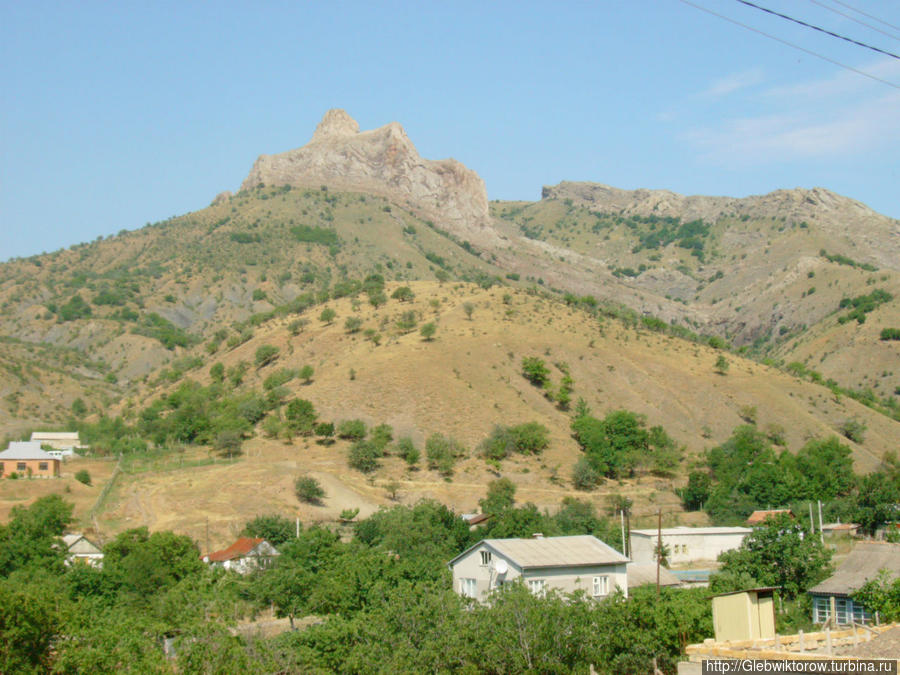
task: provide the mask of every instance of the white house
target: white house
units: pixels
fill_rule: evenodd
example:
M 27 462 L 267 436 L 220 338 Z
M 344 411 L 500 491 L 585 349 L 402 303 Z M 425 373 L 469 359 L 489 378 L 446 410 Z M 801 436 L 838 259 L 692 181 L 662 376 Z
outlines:
M 706 527 L 696 528 L 680 526 L 673 528 L 663 528 L 661 532 L 663 547 L 668 547 L 668 563 L 674 565 L 716 560 L 720 553 L 738 548 L 746 536 L 752 532 L 752 528 L 738 527 Z M 656 529 L 631 530 L 631 556 L 634 562 L 646 563 L 655 562 L 655 556 L 658 534 Z
M 627 595 L 627 558 L 597 538 L 589 535 L 550 537 L 536 536 L 530 539 L 484 539 L 447 563 L 453 574 L 453 588 L 462 596 L 483 600 L 488 593 L 505 583 L 521 578 L 534 594 L 543 594 L 548 588 L 564 592 L 585 591 L 588 596 L 600 599 L 609 595 L 618 587 Z
M 67 549 L 65 565 L 70 565 L 74 563 L 81 563 L 88 564 L 94 567 L 101 568 L 104 555 L 100 548 L 98 547 L 81 534 L 73 533 L 75 534 L 66 534 L 61 537 Z
M 203 557 L 203 561 L 213 566 L 219 566 L 225 569 L 235 571 L 241 574 L 245 574 L 257 569 L 264 569 L 271 566 L 276 556 L 280 555 L 274 546 L 262 538 L 253 538 L 243 537 L 227 548 L 210 553 Z
M 31 442 L 34 442 L 47 449 L 48 454 L 58 459 L 73 456 L 75 449 L 81 449 L 85 447 L 81 445 L 78 432 L 50 432 L 38 431 L 31 434 Z

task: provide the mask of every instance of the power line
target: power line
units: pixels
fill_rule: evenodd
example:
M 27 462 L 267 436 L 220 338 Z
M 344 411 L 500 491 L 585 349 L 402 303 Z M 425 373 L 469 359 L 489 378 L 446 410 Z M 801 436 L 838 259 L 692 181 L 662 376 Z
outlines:
M 881 29 L 871 24 L 858 19 L 849 14 L 829 6 L 818 0 L 808 0 L 812 3 L 861 25 L 878 32 L 892 39 L 900 41 L 900 38 L 887 31 Z
M 900 85 L 894 83 L 883 79 L 848 65 L 780 38 L 713 11 L 688 0 L 678 0 L 681 2 L 707 13 L 761 35 L 833 64 L 845 69 L 881 83 L 896 89 L 900 90 Z
M 881 19 L 873 15 L 869 14 L 850 5 L 840 0 L 833 0 L 835 3 L 860 14 L 876 21 L 896 30 L 900 30 L 900 27 L 896 26 Z
M 900 56 L 891 52 L 869 45 L 803 21 L 761 6 L 747 0 L 735 0 L 742 4 L 800 25 L 859 46 L 882 54 L 900 60 Z

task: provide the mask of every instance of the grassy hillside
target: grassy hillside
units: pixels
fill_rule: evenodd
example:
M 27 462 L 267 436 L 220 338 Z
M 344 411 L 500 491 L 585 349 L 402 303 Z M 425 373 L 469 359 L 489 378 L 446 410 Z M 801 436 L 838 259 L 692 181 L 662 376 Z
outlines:
M 314 367 L 309 383 L 297 376 L 282 385 L 284 401 L 300 397 L 313 403 L 321 421 L 363 420 L 369 428 L 384 422 L 392 427 L 394 439 L 408 435 L 423 453 L 426 439 L 436 432 L 457 439 L 466 450 L 449 478 L 421 463 L 413 472 L 392 452 L 371 475 L 348 467 L 349 441 L 318 442 L 315 437 L 268 438 L 262 420 L 237 461 L 211 461 L 191 449 L 125 471 L 100 517 L 101 527 L 114 530 L 139 524 L 170 528 L 201 538 L 208 517 L 215 542 L 227 540 L 253 514 L 275 511 L 309 520 L 335 519 L 344 508 L 360 508 L 364 514 L 395 498 L 408 504 L 424 497 L 435 497 L 461 511 L 475 511 L 489 481 L 503 475 L 518 485 L 517 499 L 552 508 L 565 496 L 588 497 L 604 509 L 610 495 L 621 494 L 635 499 L 638 516 L 663 508 L 670 523 L 684 517 L 674 491 L 700 451 L 722 441 L 751 414 L 760 430 L 780 429 L 788 448 L 798 449 L 807 439 L 832 435 L 850 418 L 867 426 L 863 443 L 849 441 L 858 471 L 874 468 L 895 443 L 900 424 L 822 386 L 727 353 L 727 373 L 719 374 L 714 366 L 721 351 L 593 314 L 540 295 L 498 287 L 485 290 L 471 284 L 420 282 L 409 285 L 416 296 L 410 301 L 393 300 L 376 308 L 361 299 L 344 298 L 326 303 L 337 315 L 329 323 L 320 319 L 320 306 L 301 315 L 309 321 L 296 336 L 289 327 L 295 318 L 277 318 L 258 327 L 252 339 L 229 350 L 225 345 L 178 381 L 149 382 L 121 408 L 134 416 L 158 395 L 176 390 L 185 377 L 210 385 L 209 369 L 220 362 L 228 373 L 243 361 L 249 366 L 237 391 L 264 393 L 266 380 L 279 371 Z M 522 375 L 522 358 L 539 357 L 549 366 L 551 382 L 558 384 L 566 367 L 573 378 L 573 402 L 582 397 L 597 415 L 624 408 L 645 415 L 648 426 L 661 425 L 683 448 L 685 458 L 672 476 L 641 472 L 634 479 L 607 480 L 588 494 L 573 489 L 571 471 L 581 452 L 571 435 L 572 409 L 562 409 Z M 479 456 L 478 447 L 496 425 L 514 425 L 536 421 L 549 429 L 549 447 L 538 457 L 515 455 L 494 467 Z M 293 493 L 293 481 L 306 472 L 320 479 L 328 494 L 322 506 L 300 505 Z M 256 368 L 256 354 L 263 345 L 279 349 L 275 360 Z M 422 338 L 419 327 L 433 321 L 438 328 L 432 340 Z M 397 327 L 407 312 L 415 312 L 416 328 Z M 359 318 L 359 331 L 349 332 L 346 320 Z M 377 345 L 367 331 L 371 329 L 383 337 Z M 400 285 L 387 285 L 388 296 Z

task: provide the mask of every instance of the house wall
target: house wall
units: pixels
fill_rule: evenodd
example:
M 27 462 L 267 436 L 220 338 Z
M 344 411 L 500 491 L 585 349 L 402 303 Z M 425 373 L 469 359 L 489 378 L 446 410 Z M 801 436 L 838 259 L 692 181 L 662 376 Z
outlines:
M 612 594 L 617 586 L 627 595 L 627 576 L 626 563 L 574 568 L 560 567 L 522 570 L 511 561 L 486 546 L 480 546 L 456 562 L 452 569 L 454 591 L 463 595 L 463 579 L 475 579 L 475 598 L 483 601 L 488 593 L 504 583 L 509 583 L 521 577 L 526 584 L 531 580 L 543 580 L 546 590 L 554 589 L 566 593 L 582 590 L 589 596 L 593 595 L 593 577 L 598 576 L 608 576 L 608 591 Z M 503 575 L 497 575 L 495 565 L 501 559 L 507 561 L 508 571 Z M 491 564 L 481 565 L 481 551 L 491 551 L 492 556 Z
M 748 533 L 729 533 L 715 534 L 707 533 L 703 534 L 686 532 L 669 534 L 663 533 L 662 537 L 663 545 L 668 547 L 670 552 L 669 559 L 670 564 L 679 564 L 703 561 L 715 561 L 721 552 L 738 548 Z M 650 563 L 655 562 L 654 554 L 657 541 L 657 534 L 649 535 L 632 531 L 631 536 L 632 548 L 631 553 L 632 561 L 640 563 Z
M 7 478 L 11 473 L 16 473 L 21 477 L 28 477 L 30 468 L 32 477 L 53 477 L 59 475 L 59 471 L 60 463 L 58 459 L 49 459 L 43 460 L 31 459 L 25 460 L 5 459 L 0 461 L 2 468 L 0 471 L 0 477 Z M 45 465 L 45 469 L 40 468 Z

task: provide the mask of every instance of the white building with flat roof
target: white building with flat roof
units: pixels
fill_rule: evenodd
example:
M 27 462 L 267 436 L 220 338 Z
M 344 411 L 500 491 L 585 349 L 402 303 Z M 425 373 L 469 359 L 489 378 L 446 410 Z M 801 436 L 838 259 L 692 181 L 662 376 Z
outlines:
M 670 565 L 715 561 L 720 553 L 738 548 L 746 536 L 752 532 L 752 528 L 740 527 L 691 527 L 681 526 L 672 528 L 662 528 L 661 533 L 663 547 L 668 549 L 668 561 Z M 657 529 L 639 529 L 631 531 L 631 557 L 634 562 L 644 563 L 655 562 L 655 555 L 658 533 Z

